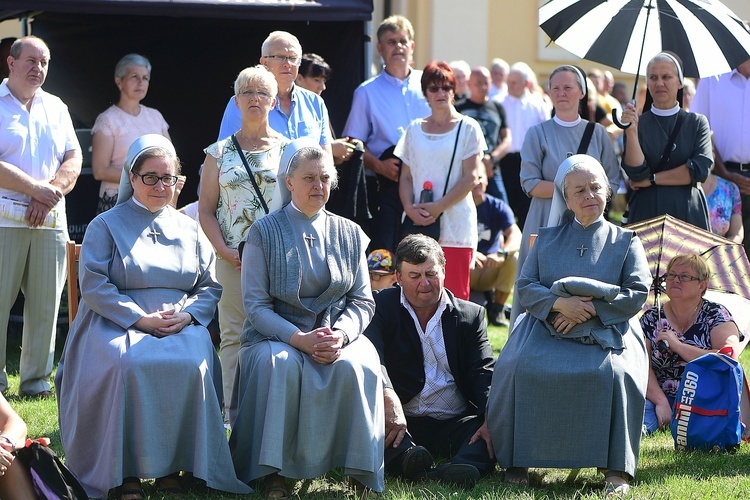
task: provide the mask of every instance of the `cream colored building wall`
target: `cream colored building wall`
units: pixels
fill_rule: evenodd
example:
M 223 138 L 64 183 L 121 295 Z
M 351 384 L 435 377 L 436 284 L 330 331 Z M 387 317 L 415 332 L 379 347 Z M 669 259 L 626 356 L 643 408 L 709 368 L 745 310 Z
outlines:
M 20 37 L 22 33 L 21 29 L 21 25 L 19 21 L 15 20 L 9 20 L 0 22 L 0 39 L 8 37 Z
M 632 91 L 634 77 L 596 63 L 582 60 L 555 46 L 547 47 L 547 38 L 538 26 L 538 7 L 548 0 L 391 0 L 391 11 L 408 17 L 415 28 L 415 67 L 420 68 L 432 59 L 445 60 L 464 59 L 472 66 L 489 64 L 494 57 L 501 57 L 511 64 L 518 61 L 526 61 L 536 72 L 542 82 L 558 64 L 574 62 L 588 71 L 595 67 L 612 70 L 617 80 L 626 83 Z M 741 19 L 750 19 L 750 0 L 723 0 Z M 375 10 L 372 23 L 373 37 L 373 62 L 380 64 L 375 47 L 374 33 L 383 17 L 383 0 L 374 0 Z

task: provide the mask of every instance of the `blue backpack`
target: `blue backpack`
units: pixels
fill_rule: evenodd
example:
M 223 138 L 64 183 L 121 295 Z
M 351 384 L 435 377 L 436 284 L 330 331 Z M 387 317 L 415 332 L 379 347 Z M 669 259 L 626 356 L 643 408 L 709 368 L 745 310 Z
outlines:
M 744 427 L 740 417 L 744 377 L 740 363 L 723 353 L 708 353 L 687 364 L 677 391 L 671 425 L 671 430 L 675 443 L 675 449 L 680 451 L 697 449 L 713 451 L 736 451 L 741 443 Z

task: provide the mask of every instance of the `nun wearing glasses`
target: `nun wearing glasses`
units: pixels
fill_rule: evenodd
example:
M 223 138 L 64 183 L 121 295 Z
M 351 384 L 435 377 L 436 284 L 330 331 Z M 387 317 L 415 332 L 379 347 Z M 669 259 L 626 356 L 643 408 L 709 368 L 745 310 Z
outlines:
M 145 498 L 140 479 L 156 478 L 155 488 L 166 495 L 183 493 L 186 476 L 202 479 L 210 488 L 235 493 L 246 493 L 251 490 L 235 477 L 222 420 L 220 396 L 222 392 L 220 364 L 206 329 L 222 292 L 214 274 L 215 256 L 211 246 L 194 221 L 170 207 L 180 169 L 173 145 L 162 135 L 152 134 L 139 137 L 128 150 L 117 206 L 95 218 L 88 227 L 81 250 L 79 269 L 82 304 L 69 332 L 56 377 L 61 438 L 68 465 L 92 498 L 106 497 L 111 489 L 115 498 L 132 499 Z
M 328 212 L 324 207 L 337 180 L 332 157 L 311 139 L 298 139 L 288 144 L 281 159 L 277 184 L 281 207 L 253 223 L 243 249 L 242 261 L 254 264 L 242 266 L 243 297 L 247 316 L 242 334 L 237 376 L 230 408 L 237 410 L 229 443 L 238 478 L 247 483 L 263 478 L 265 498 L 287 498 L 292 486 L 286 480 L 318 477 L 340 466 L 358 493 L 383 490 L 384 413 L 380 363 L 375 347 L 361 334 L 371 321 L 375 307 L 371 292 L 365 249 L 369 241 L 356 223 Z

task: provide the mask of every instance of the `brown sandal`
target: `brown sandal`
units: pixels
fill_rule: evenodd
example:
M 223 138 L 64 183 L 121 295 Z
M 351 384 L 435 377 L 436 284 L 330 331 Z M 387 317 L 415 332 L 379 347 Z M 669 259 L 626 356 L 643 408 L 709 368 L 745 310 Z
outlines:
M 122 485 L 115 489 L 114 497 L 118 500 L 145 500 L 145 495 L 139 478 L 129 477 L 124 479 Z
M 155 480 L 154 486 L 157 491 L 170 497 L 178 497 L 183 495 L 187 492 L 181 485 L 179 472 L 173 473 Z
M 281 476 L 276 472 L 265 477 L 265 500 L 283 500 L 287 499 L 289 494 L 285 478 Z
M 529 469 L 524 467 L 510 467 L 505 470 L 505 476 L 504 481 L 512 485 L 519 486 L 529 486 Z

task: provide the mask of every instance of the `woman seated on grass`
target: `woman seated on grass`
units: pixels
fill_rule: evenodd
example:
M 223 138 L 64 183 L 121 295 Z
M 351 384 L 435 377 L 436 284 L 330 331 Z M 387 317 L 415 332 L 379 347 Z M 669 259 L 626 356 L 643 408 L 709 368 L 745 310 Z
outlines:
M 0 392 L 0 498 L 7 500 L 36 498 L 29 473 L 20 460 L 15 460 L 15 456 L 12 452 L 19 446 L 23 446 L 26 439 L 27 427 L 25 423 L 21 418 L 11 407 L 4 396 Z
M 644 424 L 644 430 L 649 434 L 670 424 L 675 397 L 687 362 L 691 361 L 709 352 L 715 352 L 727 345 L 734 347 L 736 354 L 738 344 L 744 340 L 744 335 L 739 330 L 726 307 L 703 298 L 708 286 L 710 271 L 705 261 L 698 254 L 685 254 L 673 257 L 668 264 L 665 277 L 667 294 L 670 299 L 659 308 L 655 307 L 645 312 L 640 321 L 645 337 L 650 360 L 650 366 Z

